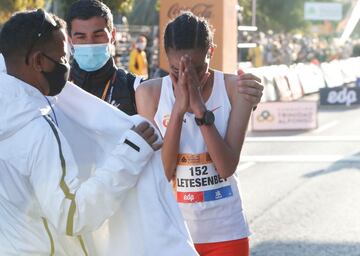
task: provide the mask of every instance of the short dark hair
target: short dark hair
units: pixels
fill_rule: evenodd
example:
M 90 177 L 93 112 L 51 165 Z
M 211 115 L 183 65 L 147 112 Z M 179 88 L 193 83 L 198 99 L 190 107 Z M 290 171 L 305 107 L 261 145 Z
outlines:
M 213 33 L 212 28 L 205 18 L 199 17 L 195 15 L 191 11 L 187 11 L 182 13 L 173 20 L 168 23 L 165 30 L 164 37 L 164 46 L 167 53 L 170 48 L 178 50 L 199 49 L 207 49 L 214 45 L 213 42 Z
M 25 57 L 33 49 L 44 46 L 53 40 L 53 35 L 52 31 L 58 30 L 66 27 L 66 23 L 55 15 L 53 14 L 48 14 L 55 22 L 57 26 L 45 26 L 43 27 L 49 31 L 42 31 L 43 35 L 37 40 L 36 36 L 40 33 L 39 29 L 43 26 L 45 11 L 39 9 L 39 10 L 26 11 L 15 13 L 4 25 L 1 31 L 0 38 L 0 49 L 5 59 L 13 57 Z
M 71 23 L 74 19 L 87 20 L 94 17 L 101 17 L 105 19 L 107 26 L 108 30 L 111 31 L 113 30 L 113 16 L 109 7 L 102 2 L 97 0 L 79 0 L 74 3 L 71 6 L 67 14 L 66 20 L 67 22 L 69 35 L 71 36 Z

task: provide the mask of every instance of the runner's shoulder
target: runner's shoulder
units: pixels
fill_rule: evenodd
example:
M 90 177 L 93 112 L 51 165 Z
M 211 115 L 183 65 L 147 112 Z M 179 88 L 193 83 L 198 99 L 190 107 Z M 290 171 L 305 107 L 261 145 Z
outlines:
M 158 99 L 160 95 L 162 82 L 162 78 L 158 78 L 156 79 L 152 79 L 145 81 L 140 84 L 136 90 L 136 94 L 140 95 L 141 96 L 152 97 L 156 99 Z

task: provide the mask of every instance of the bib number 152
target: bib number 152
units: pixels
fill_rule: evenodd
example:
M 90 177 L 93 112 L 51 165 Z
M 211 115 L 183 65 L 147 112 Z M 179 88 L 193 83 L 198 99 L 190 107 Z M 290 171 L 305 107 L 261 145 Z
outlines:
M 191 176 L 195 176 L 208 175 L 208 167 L 206 166 L 197 166 L 195 167 L 190 167 Z

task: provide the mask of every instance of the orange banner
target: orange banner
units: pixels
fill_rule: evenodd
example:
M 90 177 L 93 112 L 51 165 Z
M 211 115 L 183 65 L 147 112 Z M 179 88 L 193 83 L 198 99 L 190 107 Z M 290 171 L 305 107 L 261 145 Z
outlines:
M 211 67 L 218 70 L 229 73 L 234 73 L 237 68 L 237 37 L 238 33 L 237 26 L 237 15 L 236 8 L 237 0 L 160 0 L 160 22 L 159 26 L 160 30 L 160 67 L 166 71 L 169 71 L 168 63 L 163 45 L 163 37 L 166 24 L 180 14 L 181 11 L 188 10 L 199 16 L 205 17 L 215 29 L 215 37 L 214 39 L 216 46 L 214 55 L 211 61 Z

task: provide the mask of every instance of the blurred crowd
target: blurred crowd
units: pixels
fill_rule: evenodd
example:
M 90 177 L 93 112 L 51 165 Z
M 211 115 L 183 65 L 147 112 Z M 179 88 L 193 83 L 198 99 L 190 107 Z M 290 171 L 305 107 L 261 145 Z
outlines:
M 254 35 L 249 35 L 245 31 L 240 39 L 243 42 L 256 43 L 256 47 L 252 48 L 243 48 L 239 49 L 239 58 L 240 62 L 251 61 L 254 67 L 283 64 L 288 65 L 296 63 L 311 63 L 318 64 L 322 62 L 328 62 L 335 59 L 345 59 L 354 56 L 359 56 L 360 53 L 358 45 L 360 43 L 354 40 L 341 44 L 337 38 L 327 38 L 315 36 L 305 36 L 297 34 L 275 34 L 271 32 L 266 33 L 260 32 Z
M 158 67 L 159 49 L 158 26 L 143 26 L 119 25 L 117 28 L 114 57 L 117 66 L 128 70 L 135 74 L 139 75 L 145 78 L 152 78 Z M 143 42 L 138 42 L 140 38 Z M 143 46 L 139 45 L 143 43 Z
M 260 32 L 242 32 L 239 36 L 238 41 L 242 43 L 255 43 L 257 47 L 249 48 L 239 48 L 238 55 L 239 62 L 248 62 L 251 66 L 256 67 L 276 65 L 282 65 L 280 64 L 291 65 L 297 63 L 308 63 L 319 64 L 323 62 L 329 62 L 336 59 L 345 59 L 360 56 L 360 39 L 351 39 L 345 43 L 341 43 L 338 38 L 313 36 L 306 36 L 298 34 L 294 34 L 274 33 L 270 31 L 266 33 Z M 152 77 L 157 76 L 158 66 L 159 43 L 158 36 L 158 28 L 153 28 L 145 26 L 128 26 L 118 29 L 115 56 L 115 60 L 118 67 L 129 68 L 130 62 L 130 52 L 135 49 L 136 39 L 139 35 L 144 35 L 148 41 L 144 51 L 147 58 L 148 72 L 144 77 Z

